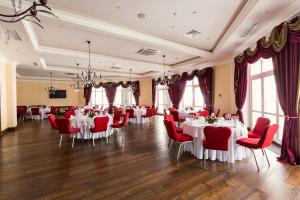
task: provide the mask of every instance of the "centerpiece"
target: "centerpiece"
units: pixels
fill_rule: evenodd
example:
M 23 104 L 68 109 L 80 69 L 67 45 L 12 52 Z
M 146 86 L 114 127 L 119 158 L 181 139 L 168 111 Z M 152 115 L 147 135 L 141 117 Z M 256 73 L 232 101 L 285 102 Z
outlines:
M 205 121 L 210 124 L 212 124 L 216 122 L 217 122 L 217 118 L 216 117 L 211 115 L 212 116 L 209 116 L 205 117 Z
M 88 117 L 92 118 L 95 117 L 96 113 L 94 111 L 90 111 L 88 114 Z

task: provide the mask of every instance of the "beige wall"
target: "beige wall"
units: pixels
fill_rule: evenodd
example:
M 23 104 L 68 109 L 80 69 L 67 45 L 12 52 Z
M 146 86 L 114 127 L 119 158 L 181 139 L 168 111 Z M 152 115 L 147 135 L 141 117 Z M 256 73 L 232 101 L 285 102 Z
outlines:
M 152 105 L 152 79 L 143 79 L 145 80 L 140 80 L 140 97 L 139 99 L 140 105 Z
M 2 131 L 8 128 L 12 128 L 17 126 L 16 105 L 16 66 L 15 64 L 11 64 L 5 63 L 6 62 L 0 60 L 0 79 L 1 101 L 1 131 Z
M 34 105 L 46 105 L 61 106 L 80 105 L 84 104 L 83 91 L 76 92 L 72 86 L 71 83 L 65 82 L 57 82 L 53 83 L 53 87 L 63 90 L 67 90 L 67 98 L 57 99 L 50 99 L 47 91 L 46 88 L 50 86 L 50 82 L 48 81 L 36 81 L 22 80 L 18 80 L 17 83 L 17 105 L 27 105 L 25 106 Z
M 215 78 L 214 93 L 214 104 L 215 111 L 216 113 L 219 108 L 221 109 L 221 114 L 225 113 L 232 113 L 236 112 L 235 100 L 234 91 L 234 66 L 233 62 L 228 64 L 220 65 L 215 67 L 215 75 L 214 80 Z

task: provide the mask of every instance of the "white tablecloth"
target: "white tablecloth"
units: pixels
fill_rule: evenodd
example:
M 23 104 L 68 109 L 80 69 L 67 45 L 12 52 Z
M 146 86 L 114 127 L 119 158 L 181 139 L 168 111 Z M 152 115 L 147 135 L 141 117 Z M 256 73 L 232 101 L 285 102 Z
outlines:
M 51 108 L 49 107 L 45 107 L 47 108 L 39 108 L 39 110 L 40 116 L 33 116 L 31 110 L 31 108 L 28 108 L 27 112 L 30 113 L 30 118 L 35 119 L 45 119 L 49 116 L 45 113 L 49 113 L 51 110 Z
M 111 131 L 111 125 L 113 121 L 113 119 L 110 115 L 106 115 L 109 117 L 108 127 L 106 132 L 92 133 L 90 132 L 90 128 L 94 128 L 94 118 L 91 118 L 87 116 L 71 116 L 70 119 L 72 127 L 76 128 L 80 128 L 81 132 L 77 134 L 75 138 L 80 139 L 83 137 L 83 139 L 92 139 L 94 133 L 94 138 L 96 139 L 98 138 L 107 137 L 112 134 Z
M 134 114 L 136 115 L 137 119 L 129 119 L 130 124 L 131 123 L 134 123 L 141 124 L 149 122 L 147 120 L 149 119 L 141 117 L 144 115 L 145 115 L 147 110 L 145 109 L 147 108 L 137 108 L 135 109 L 134 110 Z
M 229 162 L 233 164 L 235 160 L 241 160 L 246 158 L 249 153 L 245 148 L 235 144 L 238 139 L 247 137 L 248 132 L 246 127 L 242 124 L 238 123 L 234 123 L 228 122 L 224 120 L 219 120 L 214 126 L 225 126 L 231 128 L 232 134 L 229 140 L 229 149 L 228 154 Z M 186 144 L 185 150 L 190 152 L 199 159 L 203 159 L 203 147 L 202 142 L 205 137 L 203 130 L 205 126 L 212 126 L 203 120 L 194 120 L 192 121 L 188 121 L 184 122 L 183 127 L 183 131 L 184 133 L 193 137 L 194 148 L 192 144 Z M 227 161 L 226 152 L 213 150 L 206 150 L 206 154 L 205 159 L 217 160 L 223 162 Z

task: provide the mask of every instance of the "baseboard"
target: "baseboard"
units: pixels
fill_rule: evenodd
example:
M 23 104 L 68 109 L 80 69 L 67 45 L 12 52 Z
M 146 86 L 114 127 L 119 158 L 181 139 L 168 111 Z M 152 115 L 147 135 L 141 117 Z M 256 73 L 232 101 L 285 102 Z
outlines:
M 18 127 L 10 127 L 5 129 L 1 132 L 0 133 L 0 137 L 1 137 L 7 134 L 7 133 L 16 131 L 16 128 Z

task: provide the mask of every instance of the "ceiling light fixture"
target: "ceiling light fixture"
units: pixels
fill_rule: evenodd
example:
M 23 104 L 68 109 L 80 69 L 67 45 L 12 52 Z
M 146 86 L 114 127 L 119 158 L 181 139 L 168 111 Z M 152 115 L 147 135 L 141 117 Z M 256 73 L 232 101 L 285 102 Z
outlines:
M 132 92 L 136 90 L 135 86 L 132 84 L 132 76 L 131 78 L 132 73 L 132 69 L 130 69 L 130 80 L 128 88 L 129 93 L 130 92 Z
M 147 16 L 143 13 L 138 13 L 137 16 L 138 18 L 143 19 Z
M 13 6 L 14 13 L 10 15 L 0 13 L 0 21 L 8 23 L 13 23 L 18 22 L 24 19 L 37 25 L 41 28 L 45 28 L 41 25 L 41 20 L 36 16 L 40 13 L 45 13 L 53 16 L 57 18 L 57 17 L 54 13 L 53 15 L 52 9 L 48 6 L 47 5 L 47 0 L 39 0 L 38 4 L 35 0 L 30 7 L 24 10 L 22 10 L 23 0 L 11 0 L 12 8 Z
M 58 89 L 53 87 L 52 82 L 52 80 L 53 72 L 50 72 L 51 79 L 51 83 L 50 87 L 46 88 L 45 88 L 48 92 L 51 96 L 52 95 L 55 94 Z
M 77 65 L 77 68 L 78 70 L 75 78 L 73 78 L 74 83 L 71 85 L 74 87 L 75 91 L 80 91 L 78 90 L 83 89 L 82 81 L 81 80 L 79 70 L 79 63 L 75 64 Z
M 170 79 L 166 73 L 165 68 L 165 57 L 167 56 L 163 55 L 163 62 L 164 70 L 162 76 L 159 80 L 159 84 L 162 85 L 166 86 L 167 89 L 169 85 L 174 84 L 174 82 Z
M 90 59 L 91 55 L 90 51 L 91 41 L 87 41 L 87 42 L 89 49 L 89 63 L 88 67 L 86 71 L 82 71 L 80 78 L 82 83 L 83 83 L 84 87 L 93 86 L 94 86 L 99 82 L 101 78 L 101 74 L 98 76 L 95 71 L 92 70 L 90 63 Z

